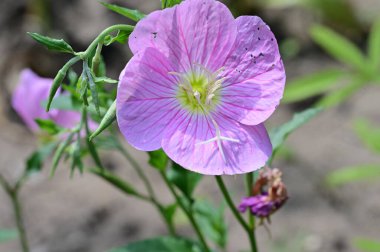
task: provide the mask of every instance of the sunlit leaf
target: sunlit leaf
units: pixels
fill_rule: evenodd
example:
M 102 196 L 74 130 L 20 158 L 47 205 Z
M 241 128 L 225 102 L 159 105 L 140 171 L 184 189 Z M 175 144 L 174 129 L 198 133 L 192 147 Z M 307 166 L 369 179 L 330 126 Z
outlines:
M 316 105 L 317 107 L 328 108 L 335 106 L 343 102 L 349 98 L 351 96 L 360 88 L 365 84 L 365 80 L 358 78 L 353 78 L 351 82 L 345 86 L 344 86 L 339 89 L 335 90 L 331 92 L 320 100 Z
M 354 128 L 357 135 L 368 148 L 377 153 L 380 153 L 380 125 L 379 127 L 375 127 L 371 125 L 368 121 L 364 119 L 360 119 L 355 122 Z
M 145 17 L 145 14 L 142 13 L 137 10 L 133 10 L 123 7 L 113 4 L 106 3 L 104 2 L 100 2 L 101 4 L 110 10 L 115 12 L 132 20 L 137 22 L 138 21 Z
M 320 94 L 330 89 L 335 84 L 337 84 L 338 80 L 346 74 L 340 70 L 331 69 L 309 75 L 297 79 L 288 83 L 287 83 L 284 95 L 283 102 L 294 102 L 306 99 L 315 95 Z
M 368 54 L 371 66 L 372 66 L 373 70 L 378 72 L 380 67 L 380 17 L 373 25 L 371 31 L 368 43 Z
M 329 173 L 326 177 L 326 183 L 330 186 L 332 187 L 339 186 L 349 183 L 366 180 L 366 181 L 374 179 L 380 179 L 380 165 L 361 165 L 359 166 L 349 167 L 337 170 Z
M 379 252 L 380 250 L 380 240 L 373 240 L 366 238 L 357 238 L 354 240 L 354 244 L 356 248 L 363 252 Z
M 351 66 L 360 71 L 366 71 L 366 61 L 361 51 L 350 41 L 329 28 L 323 26 L 317 25 L 311 28 L 311 35 L 314 41 L 318 44 L 330 54 L 335 58 L 343 63 Z

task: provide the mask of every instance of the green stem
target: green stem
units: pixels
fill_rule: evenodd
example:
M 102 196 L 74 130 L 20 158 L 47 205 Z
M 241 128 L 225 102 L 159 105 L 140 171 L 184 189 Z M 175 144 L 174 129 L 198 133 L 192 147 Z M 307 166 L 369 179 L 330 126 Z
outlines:
M 247 197 L 252 196 L 252 191 L 253 185 L 255 178 L 255 173 L 253 172 L 246 174 L 246 195 L 249 196 Z M 251 213 L 249 210 L 247 213 L 250 228 L 254 233 L 255 225 L 255 218 Z
M 129 31 L 133 31 L 134 26 L 121 24 L 116 24 L 118 25 L 114 25 L 107 28 L 100 33 L 84 52 L 78 53 L 82 59 L 85 59 L 89 57 L 92 52 L 97 46 L 99 43 L 103 43 L 105 37 L 111 33 L 115 31 L 122 30 Z
M 235 217 L 247 233 L 250 243 L 252 252 L 258 252 L 257 248 L 256 241 L 253 230 L 250 227 L 243 218 L 235 206 L 235 205 L 231 198 L 223 181 L 222 176 L 215 176 L 218 185 L 230 209 Z
M 18 193 L 20 188 L 21 188 L 22 182 L 18 182 L 25 179 L 23 179 L 23 178 L 19 180 L 14 188 L 13 189 L 1 174 L 0 177 L 0 184 L 4 189 L 10 198 L 12 203 L 13 209 L 15 215 L 15 219 L 19 236 L 20 246 L 21 244 L 22 250 L 24 252 L 29 252 L 29 247 L 24 224 L 22 212 L 22 207 L 18 197 Z
M 23 219 L 22 210 L 21 204 L 18 197 L 18 191 L 13 191 L 13 192 L 10 196 L 12 203 L 14 211 L 16 223 L 19 235 L 19 238 L 22 249 L 23 252 L 29 252 L 29 247 L 26 234 L 25 227 Z
M 123 155 L 129 162 L 131 164 L 135 171 L 143 182 L 147 190 L 150 197 L 150 202 L 156 206 L 162 216 L 163 219 L 171 235 L 176 236 L 176 233 L 174 225 L 166 219 L 164 211 L 164 206 L 159 203 L 157 199 L 153 189 L 147 177 L 143 171 L 143 170 L 136 160 L 132 157 L 124 147 L 119 143 L 119 149 Z
M 176 192 L 174 188 L 168 179 L 165 173 L 165 171 L 160 171 L 160 173 L 165 183 L 174 197 L 177 203 L 185 213 L 194 229 L 198 237 L 206 252 L 211 252 L 211 250 L 208 245 L 205 238 L 204 237 L 193 215 L 191 210 L 187 209 L 187 208 Z

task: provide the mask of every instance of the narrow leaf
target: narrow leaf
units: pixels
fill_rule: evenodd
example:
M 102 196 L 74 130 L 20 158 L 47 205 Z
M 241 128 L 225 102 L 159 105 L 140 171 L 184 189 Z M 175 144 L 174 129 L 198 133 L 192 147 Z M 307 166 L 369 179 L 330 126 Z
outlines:
M 380 250 L 380 240 L 373 240 L 366 238 L 357 238 L 354 240 L 354 244 L 356 248 L 363 252 L 379 252 Z
M 370 62 L 371 65 L 374 71 L 379 71 L 380 63 L 380 17 L 373 25 L 371 31 L 368 43 L 368 54 Z
M 318 107 L 325 108 L 329 108 L 337 105 L 345 101 L 346 100 L 365 84 L 364 80 L 354 78 L 351 83 L 337 90 L 330 93 L 323 98 L 318 102 L 316 106 Z
M 92 141 L 92 139 L 98 135 L 112 124 L 116 119 L 116 100 L 115 100 L 110 107 L 103 118 L 102 119 L 98 127 L 92 134 L 89 138 L 90 141 Z
M 329 173 L 326 177 L 326 182 L 328 186 L 334 187 L 343 185 L 349 183 L 361 181 L 366 181 L 374 179 L 380 179 L 380 165 L 363 165 L 359 166 L 349 167 L 334 171 Z
M 66 42 L 62 39 L 56 39 L 41 35 L 37 33 L 30 32 L 26 33 L 29 35 L 35 40 L 39 43 L 43 45 L 49 50 L 66 53 L 70 53 L 73 54 L 75 53 L 71 46 Z
M 86 77 L 87 80 L 89 84 L 89 86 L 91 93 L 92 99 L 96 109 L 97 112 L 100 116 L 100 105 L 98 93 L 96 83 L 95 83 L 91 72 L 86 61 L 83 62 L 83 67 Z
M 125 181 L 121 179 L 117 176 L 113 174 L 112 173 L 102 169 L 98 169 L 94 168 L 95 169 L 90 169 L 90 172 L 105 180 L 110 183 L 123 192 L 127 194 L 134 195 L 138 195 L 137 191 L 133 188 L 133 186 L 129 184 Z
M 356 133 L 361 140 L 367 147 L 368 148 L 373 151 L 380 154 L 380 128 L 377 128 L 371 125 L 368 121 L 364 119 L 360 119 L 355 122 L 354 129 Z
M 360 71 L 366 71 L 366 61 L 361 51 L 350 41 L 329 28 L 323 26 L 317 25 L 311 28 L 311 35 L 314 41 L 323 48 L 330 54 L 335 58 L 343 63 L 351 66 Z
M 146 16 L 142 13 L 137 10 L 133 10 L 123 7 L 113 4 L 106 3 L 104 2 L 100 2 L 101 4 L 110 10 L 115 12 L 132 20 L 137 22 Z
M 329 70 L 331 69 L 305 76 L 295 80 L 287 84 L 284 95 L 283 102 L 295 102 L 306 99 L 311 97 L 322 93 L 328 90 L 335 84 L 337 84 L 338 80 L 345 75 L 344 71 L 332 69 L 334 70 Z
M 53 177 L 54 175 L 60 160 L 65 150 L 69 145 L 74 135 L 74 133 L 70 133 L 62 143 L 58 145 L 57 149 L 53 157 L 51 173 L 50 172 L 50 177 Z
M 321 110 L 322 109 L 318 109 L 312 108 L 299 113 L 296 113 L 290 121 L 286 123 L 281 126 L 270 131 L 270 137 L 272 144 L 273 148 L 273 152 L 272 157 L 273 157 L 279 148 L 284 142 L 290 133 L 291 133 L 306 123 L 311 119 L 317 115 Z

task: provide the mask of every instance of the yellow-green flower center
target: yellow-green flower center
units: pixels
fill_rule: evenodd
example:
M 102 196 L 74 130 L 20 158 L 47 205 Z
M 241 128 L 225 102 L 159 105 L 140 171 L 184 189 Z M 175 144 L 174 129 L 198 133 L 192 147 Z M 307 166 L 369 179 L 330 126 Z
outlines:
M 201 66 L 196 65 L 187 73 L 173 73 L 180 77 L 178 85 L 177 97 L 181 105 L 192 112 L 208 114 L 211 111 L 217 106 L 220 101 L 220 90 L 223 79 L 217 76 L 220 71 L 217 71 L 214 73 L 209 72 L 208 70 Z

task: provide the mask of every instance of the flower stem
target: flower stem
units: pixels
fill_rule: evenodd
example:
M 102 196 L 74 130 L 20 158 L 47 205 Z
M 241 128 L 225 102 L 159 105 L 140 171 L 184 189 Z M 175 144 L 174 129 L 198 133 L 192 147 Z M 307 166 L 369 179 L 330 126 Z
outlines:
M 235 205 L 230 196 L 223 181 L 222 176 L 215 176 L 218 185 L 230 209 L 235 217 L 244 229 L 248 235 L 251 247 L 251 251 L 254 252 L 258 252 L 257 248 L 256 241 L 253 230 L 252 230 L 243 218 L 235 206 Z
M 86 50 L 86 51 L 78 53 L 79 56 L 80 54 L 81 59 L 87 59 L 95 48 L 97 47 L 99 43 L 103 43 L 104 40 L 106 36 L 115 31 L 123 30 L 132 32 L 134 28 L 134 26 L 121 24 L 117 24 L 109 27 L 102 31 L 94 40 L 89 46 Z
M 12 188 L 2 175 L 0 175 L 0 184 L 4 189 L 10 198 L 12 203 L 16 223 L 19 236 L 19 239 L 22 249 L 23 252 L 29 252 L 29 247 L 24 224 L 22 212 L 22 207 L 18 196 L 19 190 L 21 187 L 21 182 L 16 184 L 18 186 L 16 186 Z
M 171 235 L 176 236 L 176 233 L 175 228 L 172 222 L 168 221 L 165 216 L 164 210 L 164 206 L 158 202 L 158 201 L 155 194 L 153 189 L 148 179 L 140 165 L 138 163 L 128 152 L 120 143 L 118 143 L 119 147 L 119 149 L 123 155 L 129 162 L 145 185 L 146 188 L 148 192 L 150 198 L 150 202 L 155 205 L 155 206 L 158 210 L 162 216 L 163 219 Z
M 211 252 L 211 250 L 208 245 L 205 238 L 200 229 L 193 215 L 192 211 L 187 208 L 175 190 L 173 186 L 168 179 L 165 173 L 165 171 L 160 171 L 160 173 L 165 183 L 174 197 L 177 203 L 185 213 L 194 229 L 202 245 L 206 252 Z
M 248 197 L 251 196 L 252 196 L 252 191 L 253 185 L 255 178 L 255 174 L 256 173 L 252 172 L 245 175 L 246 177 L 246 193 Z M 252 230 L 254 236 L 255 224 L 255 219 L 254 214 L 253 216 L 249 210 L 247 213 L 247 214 L 249 222 L 249 225 Z

